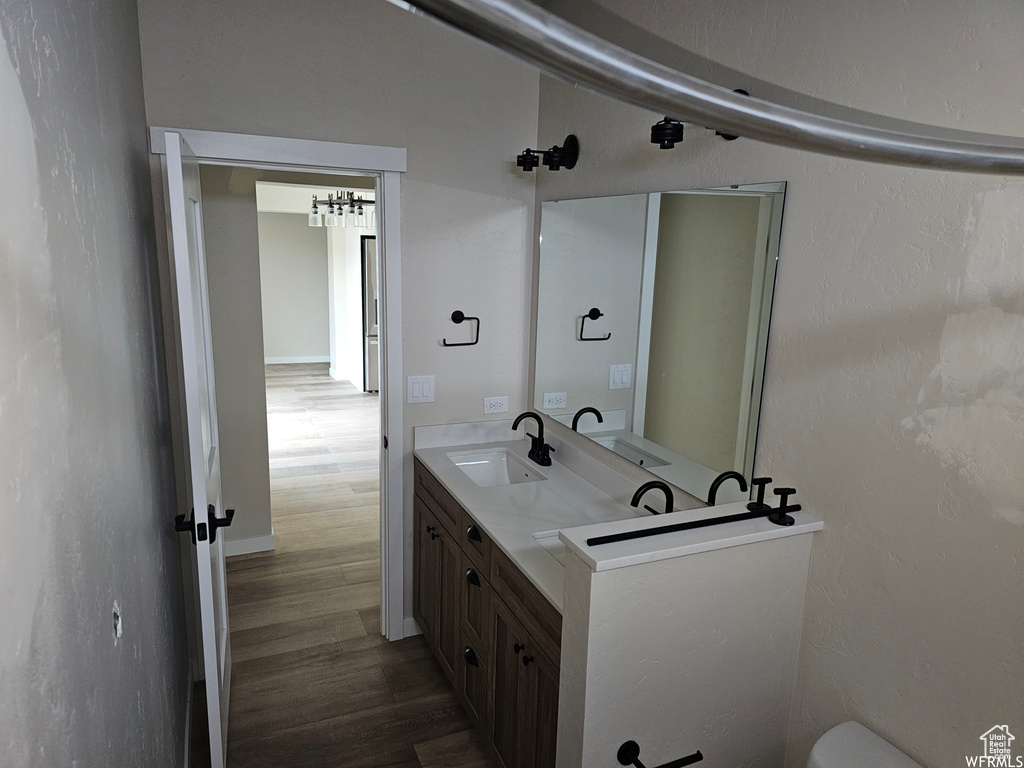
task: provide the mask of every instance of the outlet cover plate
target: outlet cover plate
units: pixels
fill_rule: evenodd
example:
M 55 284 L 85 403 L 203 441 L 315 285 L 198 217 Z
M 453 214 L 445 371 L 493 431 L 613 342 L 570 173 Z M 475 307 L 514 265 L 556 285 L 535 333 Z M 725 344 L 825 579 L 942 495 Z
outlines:
M 565 408 L 567 403 L 567 393 L 563 392 L 552 392 L 548 393 L 544 393 L 543 402 L 543 409 L 552 409 Z
M 434 376 L 411 376 L 407 377 L 407 403 L 429 403 L 434 402 Z
M 504 413 L 508 412 L 508 396 L 503 396 L 499 397 L 488 397 L 483 399 L 483 410 L 484 414 Z

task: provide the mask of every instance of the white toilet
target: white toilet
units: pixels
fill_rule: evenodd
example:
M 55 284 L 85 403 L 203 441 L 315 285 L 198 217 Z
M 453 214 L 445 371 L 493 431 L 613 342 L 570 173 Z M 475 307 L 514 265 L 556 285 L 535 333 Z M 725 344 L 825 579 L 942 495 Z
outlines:
M 884 739 L 857 722 L 849 721 L 834 727 L 819 738 L 812 749 L 807 762 L 807 768 L 923 768 L 919 764 Z

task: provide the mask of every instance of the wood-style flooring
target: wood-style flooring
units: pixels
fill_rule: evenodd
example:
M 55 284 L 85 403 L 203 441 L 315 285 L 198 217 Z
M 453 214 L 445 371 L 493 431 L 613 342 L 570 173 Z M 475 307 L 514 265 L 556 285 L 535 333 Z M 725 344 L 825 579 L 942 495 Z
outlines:
M 229 559 L 228 586 L 233 664 L 227 767 L 356 768 L 373 766 L 401 768 L 494 768 L 433 656 L 421 636 L 390 643 L 380 635 L 380 587 L 378 475 L 378 398 L 329 377 L 325 365 L 272 365 L 266 367 L 272 510 L 277 550 Z

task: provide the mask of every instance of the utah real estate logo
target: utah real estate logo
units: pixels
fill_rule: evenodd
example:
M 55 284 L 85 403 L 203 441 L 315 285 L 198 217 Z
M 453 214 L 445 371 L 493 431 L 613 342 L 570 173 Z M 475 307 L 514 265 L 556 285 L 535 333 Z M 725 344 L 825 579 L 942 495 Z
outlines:
M 966 756 L 967 765 L 974 768 L 1024 768 L 1024 756 L 1018 755 L 1015 758 L 1012 754 L 1012 743 L 1015 738 L 1010 732 L 1007 725 L 997 725 L 987 731 L 979 737 L 983 744 L 982 755 Z

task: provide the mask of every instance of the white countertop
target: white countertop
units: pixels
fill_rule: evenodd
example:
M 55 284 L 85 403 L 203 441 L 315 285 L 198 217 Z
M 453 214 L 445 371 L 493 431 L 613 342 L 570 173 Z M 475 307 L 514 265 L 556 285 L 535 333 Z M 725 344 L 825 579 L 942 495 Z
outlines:
M 524 440 L 414 449 L 414 454 L 437 479 L 472 516 L 490 538 L 561 613 L 562 607 L 563 565 L 534 538 L 534 534 L 601 522 L 652 517 L 620 503 L 554 460 L 550 467 L 539 467 L 528 459 L 529 442 Z M 548 478 L 537 482 L 487 487 L 478 486 L 448 458 L 448 454 L 469 450 L 478 451 L 506 448 Z
M 584 560 L 596 572 L 821 530 L 823 523 L 804 511 L 793 513 L 794 526 L 778 526 L 763 518 L 748 520 L 594 546 L 587 545 L 587 539 L 608 534 L 665 526 L 747 511 L 744 501 L 655 516 L 620 503 L 558 462 L 556 454 L 550 467 L 539 467 L 528 459 L 529 441 L 514 440 L 417 447 L 413 453 L 469 513 L 492 540 L 558 610 L 562 612 L 564 565 L 533 536 L 542 532 L 556 533 L 562 544 Z M 548 478 L 537 482 L 480 487 L 452 462 L 447 454 L 505 448 Z

